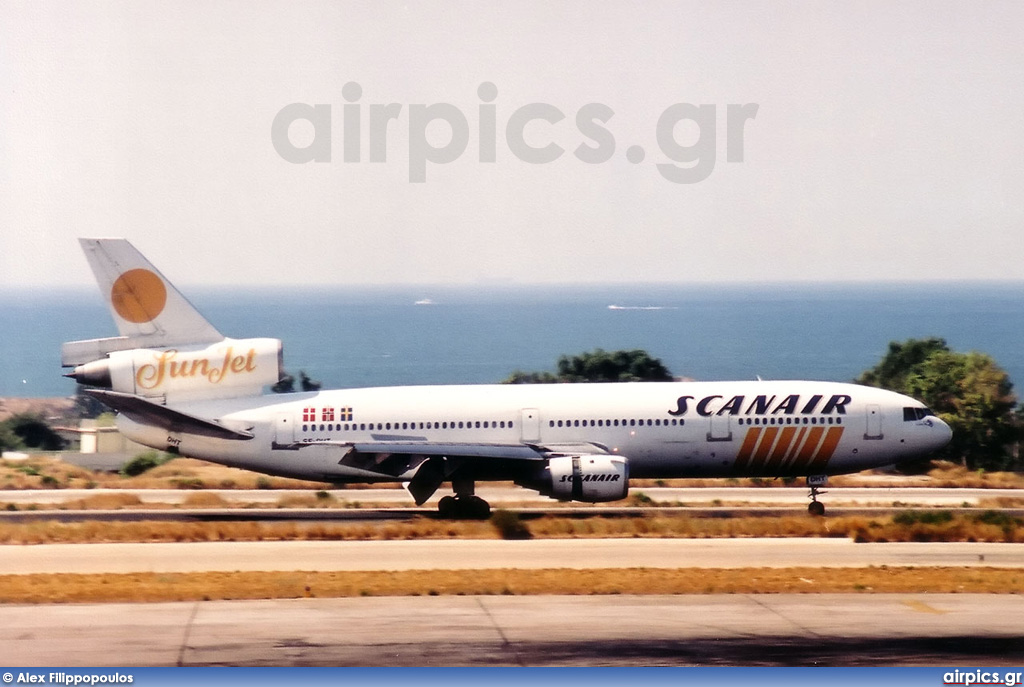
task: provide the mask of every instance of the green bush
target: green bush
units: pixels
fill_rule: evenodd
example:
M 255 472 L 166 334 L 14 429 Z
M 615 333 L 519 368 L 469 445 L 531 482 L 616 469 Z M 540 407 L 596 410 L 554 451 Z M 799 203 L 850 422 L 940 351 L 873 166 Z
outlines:
M 163 456 L 155 451 L 149 451 L 136 456 L 125 464 L 120 471 L 121 476 L 132 477 L 140 475 L 168 461 L 168 456 Z
M 629 502 L 631 506 L 640 507 L 648 507 L 656 505 L 654 500 L 644 492 L 636 491 L 630 495 Z
M 988 510 L 974 517 L 976 521 L 981 523 L 998 526 L 1005 529 L 1010 528 L 1014 528 L 1020 525 L 1021 521 L 1004 512 L 995 510 Z
M 499 509 L 493 513 L 490 520 L 492 525 L 503 539 L 508 540 L 520 540 L 531 539 L 533 535 L 526 523 L 523 522 L 517 514 L 507 510 Z
M 945 524 L 952 521 L 953 517 L 952 513 L 946 509 L 939 511 L 904 511 L 896 514 L 893 518 L 893 522 L 897 524 L 904 525 L 922 524 L 929 525 Z

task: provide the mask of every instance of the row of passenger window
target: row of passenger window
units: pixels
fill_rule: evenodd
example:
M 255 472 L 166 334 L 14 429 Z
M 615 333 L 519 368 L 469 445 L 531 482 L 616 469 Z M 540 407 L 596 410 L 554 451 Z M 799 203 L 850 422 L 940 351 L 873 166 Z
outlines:
M 459 429 L 512 429 L 515 424 L 511 421 L 444 421 L 440 422 L 402 422 L 372 423 L 302 424 L 302 432 L 365 431 L 396 430 L 402 430 Z
M 736 421 L 741 425 L 809 425 L 826 424 L 830 425 L 837 424 L 842 424 L 842 418 L 836 417 L 821 418 L 815 417 L 791 418 L 793 417 L 777 418 L 740 418 Z
M 592 427 L 596 426 L 600 427 L 637 426 L 681 426 L 685 424 L 685 420 L 681 419 L 621 419 L 599 419 L 577 420 L 549 420 L 549 427 Z

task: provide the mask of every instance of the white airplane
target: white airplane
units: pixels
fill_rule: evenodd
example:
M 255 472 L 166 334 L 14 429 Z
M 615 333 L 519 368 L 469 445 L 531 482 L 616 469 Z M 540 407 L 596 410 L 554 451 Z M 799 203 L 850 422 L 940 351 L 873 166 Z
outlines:
M 219 333 L 127 240 L 82 238 L 81 243 L 120 332 L 119 337 L 69 342 L 62 347 L 62 364 L 86 391 L 118 412 L 118 427 L 125 436 L 156 449 L 265 473 L 335 483 L 401 482 L 420 506 L 446 481 L 455 493 L 439 500 L 439 511 L 446 517 L 488 517 L 489 505 L 473 493 L 477 481 L 508 480 L 556 499 L 592 502 L 625 499 L 630 478 L 672 478 L 706 476 L 807 477 L 811 514 L 825 513 L 817 498 L 829 475 L 849 473 L 920 457 L 948 444 L 952 430 L 920 402 L 895 392 L 845 383 L 802 381 L 768 381 L 422 386 L 365 388 L 282 394 L 264 393 L 283 376 L 282 343 L 275 339 L 230 339 Z

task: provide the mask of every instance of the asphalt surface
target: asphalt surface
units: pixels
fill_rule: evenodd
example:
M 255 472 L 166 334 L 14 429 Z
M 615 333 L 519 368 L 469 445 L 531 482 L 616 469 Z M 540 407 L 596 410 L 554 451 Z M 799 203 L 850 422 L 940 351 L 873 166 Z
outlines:
M 846 595 L 436 597 L 323 599 L 145 604 L 0 606 L 0 663 L 23 666 L 246 665 L 469 665 L 1018 665 L 1024 653 L 1024 599 L 1010 595 Z M 856 544 L 846 539 L 760 539 L 692 540 L 640 540 L 225 542 L 189 544 L 91 544 L 0 547 L 0 573 L 237 570 L 384 570 L 518 568 L 726 567 L 973 566 L 1024 567 L 1024 545 L 957 543 Z M 826 503 L 881 507 L 978 505 L 982 499 L 1021 498 L 1019 490 L 831 489 Z M 795 509 L 806 503 L 806 489 L 640 489 L 655 501 L 705 505 L 747 502 Z M 104 493 L 97 489 L 0 493 L 0 503 L 58 503 Z M 335 498 L 366 503 L 408 505 L 408 494 L 395 488 L 332 491 Z M 224 501 L 273 505 L 284 496 L 309 492 L 217 490 Z M 551 503 L 525 490 L 497 487 L 478 490 L 493 504 Z M 192 492 L 177 490 L 134 491 L 144 503 L 182 504 Z M 176 510 L 176 518 L 212 511 Z
M 982 500 L 1019 499 L 1024 505 L 1024 489 L 924 488 L 843 487 L 826 489 L 821 499 L 829 505 L 850 504 L 887 507 L 908 505 L 953 507 L 966 505 L 977 506 Z M 658 503 L 704 505 L 717 503 L 733 503 L 805 505 L 808 501 L 808 490 L 802 487 L 724 487 L 640 488 L 632 487 L 630 494 L 643 493 Z M 197 492 L 183 489 L 55 489 L 0 491 L 0 504 L 55 504 L 107 494 L 134 494 L 144 503 L 182 504 Z M 412 505 L 413 499 L 402 488 L 332 489 L 328 493 L 337 500 L 351 503 Z M 215 495 L 230 503 L 274 504 L 286 497 L 310 497 L 310 490 L 263 490 L 203 489 L 202 493 Z M 514 504 L 552 505 L 553 501 L 527 489 L 501 486 L 479 486 L 475 492 L 493 505 Z M 445 493 L 439 490 L 428 503 L 432 508 Z
M 0 663 L 10 666 L 348 666 L 771 665 L 798 666 L 827 665 L 986 665 L 1019 666 L 1024 652 L 1024 598 L 1008 595 L 824 595 L 445 597 L 359 598 L 179 603 L 43 606 L 0 606 Z
M 521 569 L 564 568 L 568 569 L 649 567 L 656 568 L 830 567 L 897 566 L 986 566 L 1024 568 L 1024 545 L 1004 543 L 855 543 L 848 539 L 746 538 L 742 539 L 541 539 L 525 541 L 487 540 L 314 541 L 56 544 L 0 547 L 0 574 L 236 571 L 284 571 L 307 570 L 334 571 L 439 570 L 516 568 Z

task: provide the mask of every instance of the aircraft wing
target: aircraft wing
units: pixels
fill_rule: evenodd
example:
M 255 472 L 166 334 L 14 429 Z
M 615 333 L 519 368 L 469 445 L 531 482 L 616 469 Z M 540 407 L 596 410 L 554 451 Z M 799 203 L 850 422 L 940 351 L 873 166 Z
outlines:
M 212 420 L 193 415 L 164 406 L 134 395 L 118 392 L 95 389 L 83 389 L 83 392 L 96 398 L 106 405 L 133 420 L 144 424 L 157 426 L 171 432 L 185 432 L 207 437 L 234 440 L 251 440 L 254 435 L 247 431 L 232 429 Z
M 291 448 L 300 448 L 308 446 L 337 446 L 347 449 L 352 453 L 367 455 L 405 455 L 429 457 L 469 458 L 494 458 L 514 460 L 542 461 L 555 456 L 581 454 L 610 454 L 606 446 L 594 443 L 550 444 L 508 444 L 486 443 L 429 442 L 424 439 L 407 441 L 399 440 L 363 442 L 314 442 L 307 444 L 292 444 Z
M 543 448 L 521 444 L 492 444 L 413 442 L 369 442 L 349 444 L 355 451 L 365 454 L 397 454 L 427 456 L 498 458 L 525 460 L 542 460 L 546 457 Z
M 579 444 L 552 446 L 521 444 L 446 443 L 419 441 L 393 441 L 349 444 L 350 450 L 340 463 L 365 469 L 399 471 L 410 477 L 404 484 L 418 505 L 425 503 L 441 484 L 455 475 L 462 463 L 476 459 L 498 459 L 512 461 L 523 461 L 524 469 L 527 464 L 541 462 L 553 456 L 567 453 L 608 453 L 605 447 L 593 444 Z
M 495 459 L 509 461 L 521 461 L 525 470 L 527 465 L 540 463 L 554 456 L 578 454 L 608 454 L 607 446 L 591 443 L 549 445 L 439 442 L 429 442 L 423 437 L 406 437 L 384 436 L 379 441 L 361 442 L 316 442 L 288 445 L 289 450 L 299 450 L 309 447 L 333 446 L 344 451 L 338 464 L 370 474 L 375 473 L 402 480 L 418 505 L 422 505 L 444 481 L 450 480 L 464 463 L 478 459 Z

